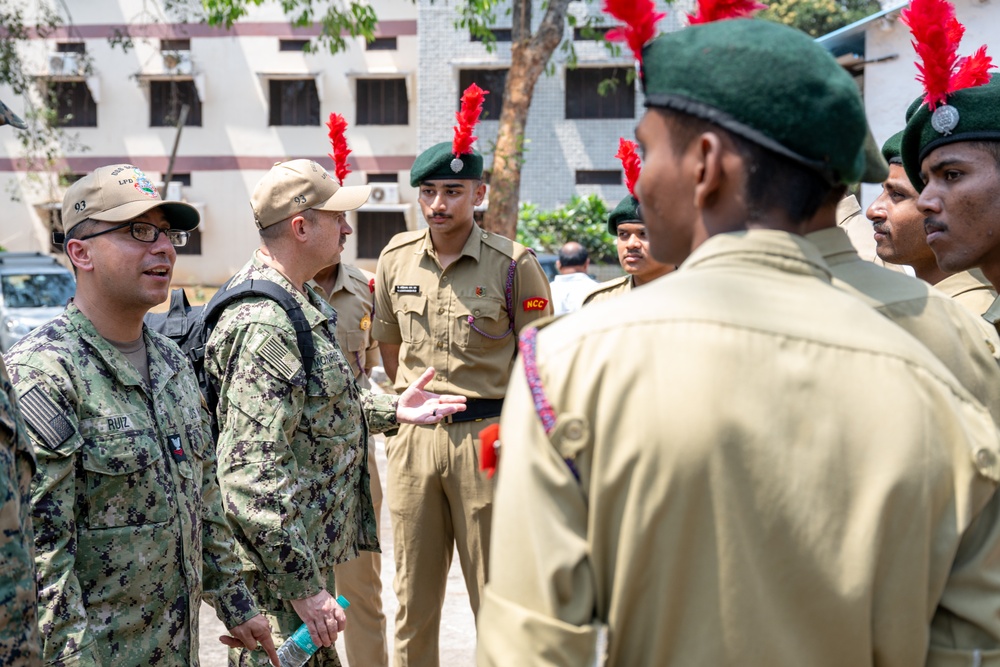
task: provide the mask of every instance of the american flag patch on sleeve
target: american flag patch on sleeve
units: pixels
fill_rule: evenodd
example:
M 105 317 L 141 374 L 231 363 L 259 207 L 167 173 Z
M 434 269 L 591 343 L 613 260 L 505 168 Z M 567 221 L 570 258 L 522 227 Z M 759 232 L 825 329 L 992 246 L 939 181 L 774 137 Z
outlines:
M 286 379 L 291 380 L 301 367 L 301 363 L 296 357 L 293 352 L 283 345 L 273 335 L 267 335 L 257 349 L 257 354 L 266 361 L 270 363 L 274 369 Z
M 38 385 L 19 398 L 19 405 L 22 415 L 27 423 L 31 426 L 40 437 L 47 448 L 54 450 L 72 436 L 76 431 L 58 406 Z

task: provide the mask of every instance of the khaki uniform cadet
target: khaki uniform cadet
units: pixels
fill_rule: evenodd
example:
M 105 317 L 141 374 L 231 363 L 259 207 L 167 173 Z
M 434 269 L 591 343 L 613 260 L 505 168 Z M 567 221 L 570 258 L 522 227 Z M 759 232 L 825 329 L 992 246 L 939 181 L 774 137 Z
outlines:
M 434 228 L 397 234 L 379 257 L 376 279 L 376 315 L 373 335 L 382 345 L 383 361 L 391 378 L 393 362 L 399 360 L 394 379 L 397 389 L 414 380 L 425 365 L 439 369 L 433 385 L 437 391 L 458 393 L 469 398 L 468 412 L 437 426 L 404 426 L 388 443 L 387 493 L 393 530 L 396 567 L 395 591 L 399 600 L 394 657 L 396 665 L 437 665 L 439 626 L 449 565 L 456 545 L 474 614 L 478 611 L 481 591 L 485 581 L 494 483 L 479 471 L 478 431 L 497 421 L 516 353 L 516 334 L 534 320 L 552 314 L 547 278 L 533 254 L 521 245 L 483 230 L 473 222 L 474 204 L 470 195 L 462 206 L 448 209 L 452 217 L 442 224 L 455 224 L 467 237 L 453 262 L 442 265 L 440 241 Z M 417 158 L 411 171 L 411 185 L 422 188 L 421 204 L 427 217 L 447 193 L 434 194 L 438 186 L 459 181 L 483 194 L 477 186 L 482 173 L 482 158 L 477 154 L 461 154 L 463 166 L 457 174 L 452 169 L 451 143 L 434 145 Z M 389 349 L 399 351 L 393 359 Z
M 35 458 L 18 410 L 15 395 L 7 374 L 6 368 L 0 359 L 0 664 L 13 667 L 31 667 L 42 664 L 37 621 L 37 604 L 30 502 L 30 482 L 36 468 Z M 25 123 L 0 100 L 0 125 L 11 125 L 19 129 L 26 129 Z
M 345 647 L 349 664 L 376 667 L 389 665 L 386 638 L 386 619 L 382 610 L 381 555 L 373 551 L 363 551 L 357 558 L 334 567 L 337 593 L 351 601 L 350 620 L 345 629 Z M 341 262 L 325 271 L 333 270 L 333 283 L 329 294 L 314 280 L 312 286 L 333 308 L 337 315 L 336 337 L 359 386 L 369 391 L 371 387 L 369 373 L 379 362 L 378 342 L 370 337 L 374 311 L 374 276 L 356 267 Z M 371 493 L 378 534 L 380 521 L 383 492 L 376 461 L 374 440 L 368 439 L 368 465 Z
M 856 86 L 828 53 L 799 32 L 763 21 L 732 20 L 690 27 L 655 40 L 642 53 L 647 112 L 636 130 L 647 159 L 638 186 L 655 256 L 662 261 L 685 261 L 675 276 L 522 336 L 522 356 L 505 405 L 490 575 L 479 620 L 479 665 L 582 665 L 593 659 L 596 621 L 609 624 L 608 665 L 911 665 L 973 664 L 1000 646 L 996 564 L 986 558 L 998 544 L 959 540 L 997 490 L 999 441 L 991 416 L 921 344 L 858 300 L 831 287 L 829 269 L 813 246 L 798 236 L 766 226 L 803 228 L 810 212 L 790 213 L 789 188 L 806 184 L 817 194 L 858 178 L 865 119 Z M 786 172 L 787 186 L 743 200 L 747 178 L 773 178 L 772 165 Z M 740 232 L 750 211 L 764 210 L 754 225 L 766 228 Z M 700 240 L 708 219 L 722 233 Z M 653 346 L 656 356 L 621 353 Z M 685 213 L 671 203 L 695 200 Z
M 197 381 L 187 359 L 169 339 L 140 326 L 148 374 L 142 373 L 117 346 L 104 337 L 74 302 L 62 315 L 33 331 L 11 348 L 6 357 L 39 465 L 31 487 L 39 590 L 39 616 L 45 663 L 61 665 L 113 666 L 197 665 L 199 612 L 203 593 L 230 629 L 259 614 L 247 589 L 240 580 L 232 533 L 224 518 L 216 475 L 216 462 Z M 132 220 L 159 208 L 177 230 L 193 229 L 198 223 L 198 213 L 185 204 L 163 202 L 143 173 L 129 164 L 101 168 L 72 185 L 65 195 L 62 220 L 67 234 L 82 225 Z M 86 298 L 83 274 L 75 301 Z M 130 238 L 119 243 L 141 243 Z
M 867 215 L 878 234 L 878 251 L 888 259 L 885 265 L 890 268 L 903 264 L 911 266 L 917 277 L 931 284 L 961 304 L 977 316 L 982 316 L 989 308 L 996 297 L 996 291 L 979 269 L 951 273 L 940 268 L 927 242 L 924 227 L 924 216 L 917 207 L 918 193 L 904 170 L 900 153 L 903 132 L 896 132 L 881 146 L 881 154 L 889 164 L 890 172 L 880 195 L 868 208 Z M 995 333 L 995 328 L 980 318 L 984 326 Z
M 639 202 L 632 194 L 622 199 L 610 215 L 607 223 L 609 232 L 616 236 L 616 245 L 620 262 L 627 275 L 601 283 L 584 298 L 584 305 L 609 299 L 626 293 L 637 287 L 656 279 L 673 271 L 675 267 L 657 262 L 649 255 L 649 245 L 641 218 Z
M 15 395 L 4 365 L 0 359 L 0 664 L 12 667 L 34 667 L 42 664 L 37 616 L 37 606 L 30 497 L 30 483 L 36 468 L 35 457 L 18 410 Z
M 361 207 L 371 193 L 368 186 L 339 188 L 323 168 L 308 159 L 276 164 L 255 187 L 252 199 L 255 221 L 262 233 L 262 246 L 232 280 L 234 285 L 248 279 L 267 279 L 284 287 L 298 301 L 311 329 L 315 352 L 311 373 L 306 376 L 290 318 L 278 303 L 266 298 L 248 298 L 226 308 L 206 346 L 206 368 L 219 394 L 219 477 L 229 521 L 234 525 L 245 578 L 282 642 L 305 621 L 316 644 L 326 643 L 311 660 L 310 665 L 340 665 L 333 642 L 322 642 L 324 632 L 334 639 L 343 626 L 343 614 L 328 593 L 335 590 L 333 567 L 358 556 L 360 551 L 379 549 L 370 491 L 367 452 L 368 435 L 386 430 L 409 418 L 435 422 L 460 408 L 442 404 L 450 399 L 410 388 L 400 396 L 376 395 L 360 388 L 336 337 L 337 314 L 305 283 L 338 255 L 349 230 L 341 212 Z M 260 653 L 230 651 L 230 664 L 258 665 L 266 660 Z M 416 408 L 416 417 L 403 414 L 406 407 Z M 310 605 L 322 599 L 322 610 Z

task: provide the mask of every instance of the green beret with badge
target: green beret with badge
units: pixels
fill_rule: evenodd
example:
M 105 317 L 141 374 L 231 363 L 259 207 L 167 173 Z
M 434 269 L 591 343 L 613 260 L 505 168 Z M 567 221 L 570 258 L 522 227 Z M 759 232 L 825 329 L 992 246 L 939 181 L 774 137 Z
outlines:
M 622 162 L 627 188 L 630 193 L 622 199 L 611 213 L 607 222 L 608 232 L 616 236 L 618 224 L 629 222 L 641 222 L 639 210 L 639 202 L 635 195 L 635 188 L 641 169 L 640 160 L 636 150 L 637 146 L 634 142 L 620 137 L 618 153 L 614 156 Z
M 900 131 L 891 136 L 883 145 L 881 151 L 882 155 L 888 163 L 902 164 L 901 149 L 902 139 L 904 132 Z
M 481 114 L 485 97 L 488 93 L 472 83 L 463 93 L 460 109 L 456 114 L 457 124 L 454 128 L 455 134 L 453 141 L 439 143 L 427 149 L 416 158 L 410 170 L 410 185 L 416 188 L 424 181 L 446 179 L 481 180 L 483 172 L 483 156 L 472 147 L 476 139 L 473 132 Z
M 989 71 L 993 64 L 983 45 L 971 56 L 958 58 L 957 50 L 965 29 L 957 19 L 952 5 L 946 0 L 914 0 L 901 14 L 901 19 L 910 29 L 913 38 L 912 42 L 920 59 L 918 80 L 923 85 L 924 95 L 916 100 L 907 111 L 907 123 L 901 142 L 901 157 L 909 179 L 919 192 L 924 189 L 924 182 L 920 175 L 922 161 L 936 148 L 953 143 L 971 141 L 1000 141 L 1000 76 Z

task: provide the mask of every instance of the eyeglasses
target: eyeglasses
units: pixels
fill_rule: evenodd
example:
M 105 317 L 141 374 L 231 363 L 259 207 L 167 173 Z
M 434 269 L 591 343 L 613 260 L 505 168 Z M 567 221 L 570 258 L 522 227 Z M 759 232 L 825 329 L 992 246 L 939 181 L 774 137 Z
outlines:
M 109 233 L 128 227 L 132 237 L 140 242 L 153 243 L 158 239 L 161 233 L 165 234 L 170 243 L 176 247 L 185 246 L 189 238 L 189 232 L 175 229 L 163 229 L 151 223 L 132 221 L 98 232 L 81 237 L 80 240 L 85 240 Z

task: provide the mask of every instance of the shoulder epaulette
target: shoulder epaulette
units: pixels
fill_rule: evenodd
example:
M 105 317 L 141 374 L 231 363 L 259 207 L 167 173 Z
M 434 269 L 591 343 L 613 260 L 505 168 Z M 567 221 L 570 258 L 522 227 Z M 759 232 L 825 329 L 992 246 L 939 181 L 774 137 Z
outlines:
M 626 283 L 631 279 L 631 275 L 624 275 L 624 276 L 607 281 L 601 283 L 590 292 L 588 296 L 589 296 L 615 289 Z
M 421 240 L 427 234 L 425 229 L 414 230 L 398 233 L 391 238 L 383 250 L 383 253 L 387 252 L 392 249 L 398 248 L 415 242 Z
M 487 232 L 482 233 L 482 243 L 494 249 L 508 257 L 514 259 L 522 253 L 516 253 L 516 246 L 520 245 L 505 237 L 500 235 Z

